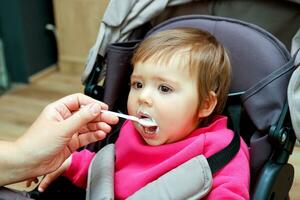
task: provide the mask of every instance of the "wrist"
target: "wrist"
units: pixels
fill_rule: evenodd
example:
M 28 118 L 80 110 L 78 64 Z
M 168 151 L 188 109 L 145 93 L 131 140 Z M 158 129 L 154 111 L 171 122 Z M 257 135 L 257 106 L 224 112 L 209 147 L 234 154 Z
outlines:
M 26 166 L 22 157 L 22 153 L 20 151 L 19 147 L 16 142 L 14 142 L 0 141 L 0 158 L 1 156 L 0 165 L 1 177 L 0 182 L 0 186 L 16 182 L 22 180 L 26 179 L 26 173 L 28 176 L 28 171 L 29 167 Z
M 38 172 L 39 166 L 41 163 L 39 160 L 39 156 L 38 152 L 41 150 L 33 148 L 32 149 L 31 141 L 26 137 L 21 137 L 14 143 L 15 149 L 15 154 L 17 159 L 16 164 L 20 169 L 19 174 L 20 172 L 20 176 L 25 177 L 25 179 L 33 177 L 36 177 L 40 175 Z

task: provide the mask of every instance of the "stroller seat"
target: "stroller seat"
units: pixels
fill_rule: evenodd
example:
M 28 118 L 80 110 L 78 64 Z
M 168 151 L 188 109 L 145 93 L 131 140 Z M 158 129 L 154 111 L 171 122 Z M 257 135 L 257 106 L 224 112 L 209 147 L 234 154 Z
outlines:
M 249 146 L 251 158 L 251 199 L 283 199 L 288 198 L 288 192 L 292 185 L 294 174 L 293 166 L 287 163 L 289 156 L 292 152 L 295 141 L 295 135 L 290 122 L 286 91 L 290 77 L 294 70 L 294 60 L 281 42 L 265 30 L 255 25 L 234 19 L 213 16 L 197 15 L 188 15 L 174 18 L 163 22 L 147 32 L 146 37 L 158 31 L 179 27 L 190 27 L 203 29 L 214 35 L 225 47 L 228 51 L 232 65 L 232 77 L 229 102 L 234 109 L 233 120 L 234 128 L 239 130 L 241 135 Z M 105 59 L 99 56 L 89 77 L 86 82 L 85 93 L 107 103 L 111 110 L 126 112 L 126 102 L 129 89 L 128 82 L 131 71 L 130 62 L 131 56 L 139 41 L 132 40 L 126 42 L 110 44 L 107 49 Z M 87 146 L 90 150 L 97 151 L 105 142 Z M 98 84 L 100 74 L 105 76 L 105 81 L 103 87 Z
M 288 199 L 288 194 L 293 182 L 294 168 L 288 162 L 289 157 L 293 150 L 295 140 L 295 136 L 289 116 L 289 110 L 286 91 L 290 77 L 295 69 L 294 62 L 285 46 L 271 34 L 258 26 L 235 19 L 203 15 L 186 15 L 168 20 L 145 32 L 144 38 L 156 32 L 177 27 L 190 27 L 203 29 L 214 35 L 225 47 L 228 51 L 232 66 L 232 78 L 228 103 L 229 116 L 232 128 L 242 136 L 249 147 L 251 159 L 251 199 Z M 128 84 L 131 71 L 130 62 L 133 52 L 140 40 L 139 39 L 118 43 L 113 43 L 108 46 L 104 57 L 99 55 L 85 83 L 85 93 L 108 104 L 111 110 L 120 111 L 126 113 L 126 105 L 129 88 Z M 79 196 L 75 188 L 70 188 L 69 183 L 59 183 L 57 187 L 53 186 L 46 190 L 40 199 L 83 199 L 82 190 Z M 107 144 L 116 141 L 119 126 L 115 126 L 111 134 L 104 140 L 87 146 L 89 150 L 96 152 Z M 67 190 L 72 192 L 64 192 L 63 185 L 68 185 Z

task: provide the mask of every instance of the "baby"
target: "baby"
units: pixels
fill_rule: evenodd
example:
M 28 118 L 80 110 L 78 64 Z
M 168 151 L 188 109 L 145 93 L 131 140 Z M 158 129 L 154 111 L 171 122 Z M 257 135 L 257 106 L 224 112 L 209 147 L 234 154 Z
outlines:
M 203 155 L 207 158 L 227 146 L 233 137 L 233 132 L 227 128 L 227 118 L 221 114 L 225 105 L 229 89 L 231 70 L 229 58 L 223 46 L 209 33 L 198 29 L 188 28 L 177 28 L 156 33 L 145 39 L 138 47 L 132 59 L 133 71 L 130 80 L 131 87 L 127 103 L 128 113 L 139 118 L 147 118 L 156 122 L 158 126 L 146 127 L 131 121 L 125 121 L 115 144 L 116 155 L 114 178 L 114 191 L 116 199 L 125 199 L 168 172 L 189 160 L 199 155 Z M 242 139 L 240 149 L 235 157 L 223 168 L 213 175 L 213 182 L 211 188 L 205 199 L 249 199 L 249 186 L 250 180 L 249 155 L 247 146 Z M 63 173 L 76 185 L 80 187 L 86 187 L 88 167 L 95 154 L 85 150 L 74 154 L 55 172 L 46 176 L 39 186 L 39 190 L 44 190 L 51 181 Z

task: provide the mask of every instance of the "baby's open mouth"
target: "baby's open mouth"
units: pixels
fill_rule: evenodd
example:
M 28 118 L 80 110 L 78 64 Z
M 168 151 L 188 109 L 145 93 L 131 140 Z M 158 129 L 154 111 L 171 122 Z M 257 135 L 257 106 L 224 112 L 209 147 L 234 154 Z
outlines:
M 154 119 L 150 116 L 146 114 L 144 114 L 144 113 L 140 115 L 140 119 L 142 119 L 144 123 L 144 126 L 142 123 L 141 125 L 143 129 L 146 134 L 154 134 L 158 133 L 158 126 Z
M 156 134 L 158 131 L 158 126 L 152 126 L 150 127 L 143 127 L 145 133 L 150 134 Z

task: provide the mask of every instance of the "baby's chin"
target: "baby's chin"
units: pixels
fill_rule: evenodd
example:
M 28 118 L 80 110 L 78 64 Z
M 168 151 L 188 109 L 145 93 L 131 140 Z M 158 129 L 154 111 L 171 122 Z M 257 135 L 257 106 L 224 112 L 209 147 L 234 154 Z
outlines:
M 159 129 L 159 127 L 152 128 L 150 127 L 144 127 L 138 124 L 134 126 L 136 126 L 136 129 L 145 143 L 151 146 L 156 146 L 164 144 L 164 142 L 160 139 L 162 139 L 161 136 Z
M 160 146 L 166 144 L 166 143 L 158 139 L 153 139 L 143 138 L 144 142 L 148 145 L 151 146 Z

